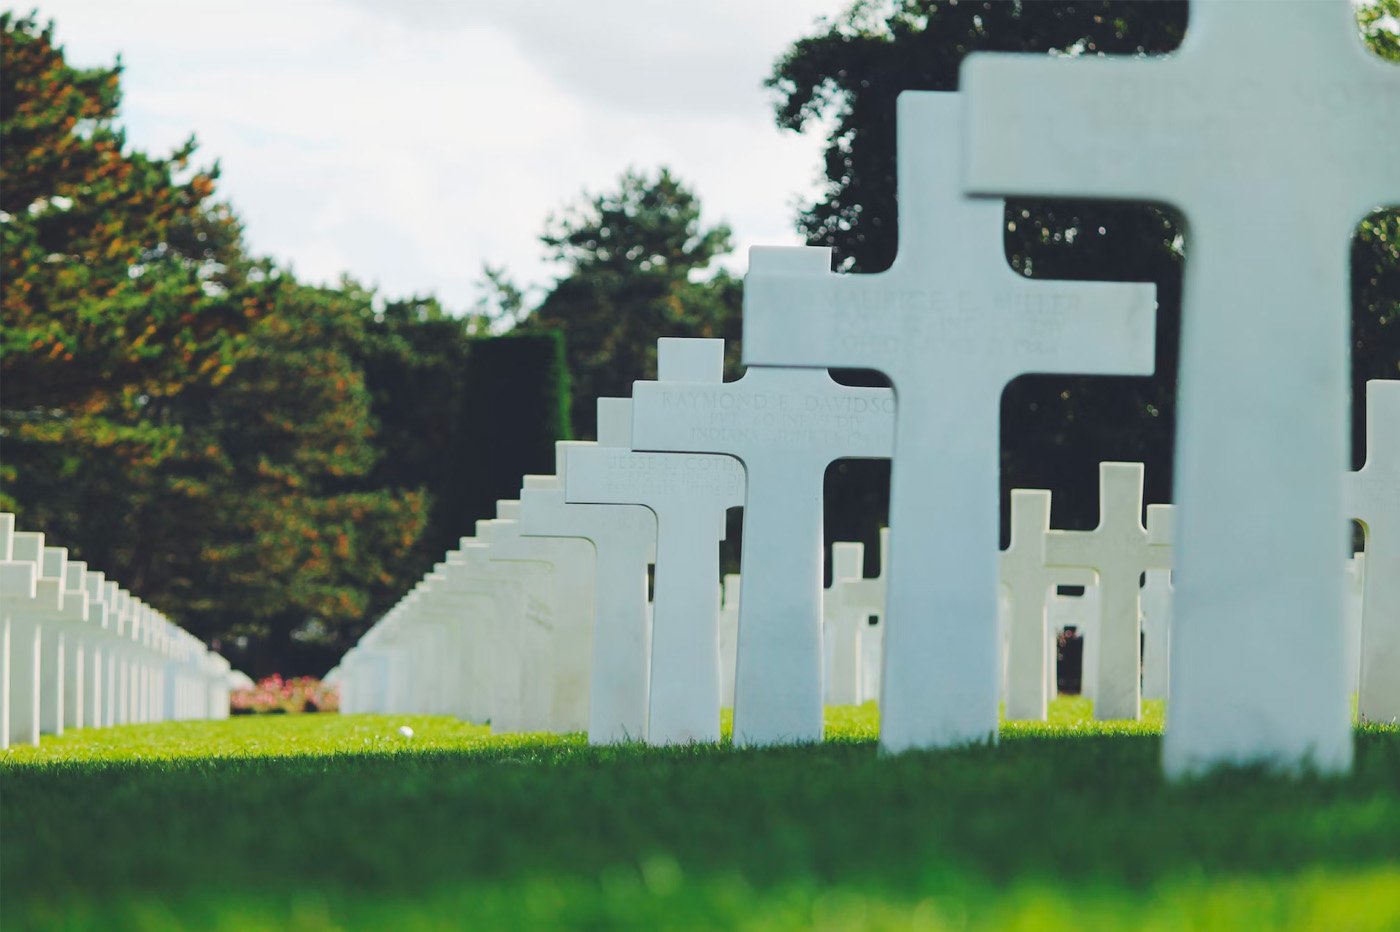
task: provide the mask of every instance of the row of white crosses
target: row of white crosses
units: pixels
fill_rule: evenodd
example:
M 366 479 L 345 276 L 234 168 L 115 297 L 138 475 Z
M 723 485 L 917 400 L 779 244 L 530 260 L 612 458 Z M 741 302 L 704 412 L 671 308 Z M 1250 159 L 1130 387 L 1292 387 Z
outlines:
M 808 564 L 799 586 L 747 586 L 742 604 L 737 573 L 719 585 L 719 552 L 729 508 L 740 507 L 757 466 L 723 454 L 634 450 L 632 400 L 600 399 L 597 442 L 560 442 L 554 476 L 527 476 L 519 500 L 499 502 L 497 520 L 485 522 L 368 632 L 328 677 L 340 685 L 345 712 L 441 712 L 490 723 L 497 732 L 585 730 L 595 744 L 639 739 L 659 744 L 719 740 L 721 706 L 760 708 L 765 696 L 744 699 L 744 664 L 761 673 L 765 646 L 776 676 L 803 663 L 790 677 L 810 692 L 814 736 L 776 731 L 766 743 L 820 739 L 823 683 L 823 620 L 847 633 L 830 662 L 840 671 L 843 701 L 874 697 L 869 670 L 851 654 L 878 658 L 880 645 L 848 622 L 882 611 L 882 591 L 872 594 L 857 561 L 844 566 L 825 596 L 822 590 L 821 472 L 794 508 L 816 510 L 817 520 L 801 550 Z M 762 435 L 768 413 L 807 424 L 809 445 L 830 441 L 825 432 L 866 443 L 856 425 L 874 423 L 887 448 L 892 404 L 888 391 L 840 387 L 824 373 L 776 373 L 783 390 L 763 389 L 764 375 L 755 369 L 733 394 L 713 398 L 713 409 L 726 411 L 727 437 Z M 659 382 L 638 384 L 640 398 L 651 385 L 676 387 L 689 404 L 722 386 L 723 341 L 662 340 L 659 349 Z M 772 602 L 796 601 L 812 613 L 796 626 L 806 642 L 790 653 L 782 642 L 750 648 L 744 638 L 744 605 L 760 604 L 767 592 Z M 807 408 L 812 400 L 834 398 L 871 406 L 869 412 Z M 658 409 L 671 419 L 676 400 L 657 396 Z M 653 597 L 648 599 L 648 569 L 655 565 Z
M 869 276 L 831 276 L 824 255 L 754 253 L 745 293 L 745 360 L 762 365 L 875 367 L 889 375 L 900 398 L 890 520 L 896 530 L 890 573 L 882 741 L 887 748 L 929 747 L 990 738 L 996 728 L 995 637 L 973 620 L 994 615 L 988 542 L 993 532 L 997 401 L 1007 380 L 1024 371 L 1147 373 L 1153 355 L 1150 292 L 1143 287 L 1012 281 L 1001 254 L 1001 196 L 1111 197 L 1168 202 L 1184 211 L 1191 225 L 1184 304 L 1176 500 L 1182 513 L 1166 770 L 1180 775 L 1228 761 L 1345 769 L 1352 756 L 1341 630 L 1344 470 L 1347 426 L 1347 251 L 1354 226 L 1369 209 L 1400 200 L 1400 73 L 1364 52 L 1345 2 L 1281 4 L 1262 25 L 1250 4 L 1198 3 L 1181 52 L 1158 59 L 973 55 L 964 66 L 966 120 L 953 95 L 904 95 L 899 112 L 900 253 L 890 272 Z M 1394 657 L 1381 648 L 1364 659 L 1395 681 Z M 1286 534 L 1277 525 L 1285 504 L 1290 518 Z
M 369 633 L 336 671 L 345 710 L 452 714 L 493 724 L 497 731 L 587 731 L 595 744 L 638 739 L 659 743 L 718 740 L 720 707 L 740 705 L 735 673 L 744 661 L 741 633 L 743 577 L 733 573 L 716 585 L 725 513 L 743 497 L 746 479 L 716 454 L 635 451 L 633 403 L 605 398 L 599 404 L 599 443 L 557 443 L 555 476 L 527 476 L 519 500 L 500 502 L 496 521 L 486 521 Z M 1099 525 L 1089 532 L 1051 529 L 1049 491 L 1014 489 L 1011 499 L 1011 543 L 1000 555 L 999 580 L 1005 594 L 1003 695 L 1008 718 L 1044 720 L 1055 689 L 1054 635 L 1070 626 L 1085 634 L 1084 685 L 1100 719 L 1137 719 L 1143 696 L 1166 698 L 1171 616 L 1171 506 L 1143 504 L 1143 466 L 1133 463 L 1101 464 Z M 831 581 L 811 622 L 823 647 L 818 703 L 847 704 L 869 701 L 880 693 L 883 627 L 865 623 L 885 613 L 885 575 L 864 579 L 861 543 L 832 544 Z M 699 381 L 672 381 L 678 360 L 722 357 L 719 341 L 663 340 L 659 348 L 661 379 L 637 387 L 675 385 L 686 399 Z M 1400 382 L 1372 384 L 1372 422 L 1385 421 L 1387 394 Z M 712 405 L 715 410 L 766 408 L 736 394 Z M 647 604 L 647 568 L 658 568 L 657 602 Z M 1055 589 L 1068 584 L 1087 588 L 1083 597 L 1062 597 Z M 667 532 L 703 541 L 696 547 L 676 547 Z M 1149 645 L 1145 660 L 1138 651 L 1140 631 Z M 808 740 L 779 734 L 765 743 Z M 791 399 L 774 410 L 804 408 Z M 1346 651 L 1357 654 L 1360 640 L 1350 640 Z M 813 560 L 820 575 L 820 539 Z M 666 592 L 688 595 L 668 603 Z
M 229 716 L 230 664 L 157 611 L 81 561 L 68 560 L 68 549 L 46 545 L 43 533 L 16 531 L 14 515 L 0 512 L 0 705 L 0 749 L 15 744 L 39 744 L 41 734 L 61 735 L 68 729 L 195 718 L 221 719 Z
M 882 558 L 881 746 L 896 751 L 995 739 L 1000 691 L 997 552 L 999 403 L 1006 384 L 1023 373 L 1150 374 L 1156 319 L 1151 285 L 1028 280 L 1011 271 L 1003 256 L 1003 196 L 1062 196 L 1165 200 L 1184 211 L 1191 225 L 1184 297 L 1175 534 L 1165 513 L 1111 507 L 1122 475 L 1140 490 L 1141 477 L 1109 464 L 1099 529 L 1043 535 L 1039 589 L 1090 569 L 1100 616 L 1090 674 L 1101 714 L 1136 716 L 1140 694 L 1136 655 L 1144 599 L 1158 667 L 1151 688 L 1171 696 L 1163 765 L 1173 775 L 1234 761 L 1343 770 L 1352 758 L 1343 623 L 1345 517 L 1361 519 L 1368 533 L 1360 669 L 1363 716 L 1390 721 L 1400 715 L 1396 612 L 1394 416 L 1384 386 L 1372 389 L 1371 447 L 1365 471 L 1344 483 L 1347 423 L 1347 240 L 1368 209 L 1400 199 L 1400 93 L 1400 74 L 1361 50 L 1347 3 L 1280 5 L 1262 27 L 1248 4 L 1198 3 L 1181 52 L 1155 60 L 973 55 L 964 67 L 963 94 L 905 93 L 898 104 L 900 255 L 887 273 L 833 275 L 825 248 L 755 248 L 744 294 L 744 380 L 721 383 L 718 348 L 691 341 L 662 344 L 657 382 L 637 384 L 627 444 L 601 442 L 559 467 L 564 504 L 647 509 L 657 522 L 655 596 L 648 649 L 644 610 L 607 616 L 607 625 L 631 625 L 630 653 L 604 656 L 614 639 L 593 636 L 593 697 L 606 662 L 617 665 L 606 683 L 646 697 L 643 727 L 650 741 L 714 740 L 719 728 L 712 706 L 723 689 L 717 551 L 727 508 L 746 505 L 744 561 L 735 645 L 735 741 L 743 745 L 820 739 L 823 686 L 820 477 L 833 458 L 892 455 L 891 540 Z M 1010 684 L 1033 683 L 1016 712 L 1035 718 L 1049 691 L 1045 607 L 1008 605 Z M 835 386 L 827 367 L 879 369 L 894 391 Z M 1170 581 L 1164 554 L 1174 540 L 1181 556 Z M 1164 585 L 1173 584 L 1172 627 L 1165 628 Z

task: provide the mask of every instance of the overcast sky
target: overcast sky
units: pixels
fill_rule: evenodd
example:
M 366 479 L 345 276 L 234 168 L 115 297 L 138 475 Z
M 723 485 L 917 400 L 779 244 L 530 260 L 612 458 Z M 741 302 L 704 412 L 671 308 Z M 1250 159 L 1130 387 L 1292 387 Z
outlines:
M 739 249 L 731 267 L 742 269 L 748 245 L 800 243 L 791 228 L 795 201 L 814 190 L 820 170 L 818 134 L 779 133 L 762 81 L 788 44 L 846 6 L 845 0 L 588 0 L 36 0 L 41 18 L 53 18 L 71 63 L 108 64 L 120 51 L 125 66 L 122 122 L 134 147 L 162 154 L 194 132 L 204 161 L 221 161 L 221 191 L 244 218 L 253 251 L 292 265 L 302 280 L 328 281 L 346 271 L 394 296 L 433 291 L 454 311 L 470 306 L 482 263 L 503 264 L 521 284 L 546 284 L 553 278 L 537 239 L 547 214 L 581 194 L 609 189 L 624 168 L 668 165 L 700 195 L 708 221 L 724 220 L 734 228 Z

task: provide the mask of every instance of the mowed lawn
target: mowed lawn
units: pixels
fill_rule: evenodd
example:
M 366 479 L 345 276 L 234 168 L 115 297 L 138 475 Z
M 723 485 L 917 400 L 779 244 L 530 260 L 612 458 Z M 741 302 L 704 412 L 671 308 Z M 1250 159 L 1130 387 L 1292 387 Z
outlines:
M 1174 787 L 1159 776 L 1160 707 L 1141 725 L 1095 726 L 1081 700 L 1061 699 L 1048 726 L 1004 725 L 999 746 L 885 757 L 876 752 L 874 708 L 830 710 L 832 739 L 820 747 L 738 752 L 728 746 L 678 749 L 588 748 L 579 737 L 490 736 L 487 729 L 436 717 L 310 715 L 86 730 L 0 754 L 0 923 L 6 930 L 59 928 L 127 929 L 544 928 L 1400 929 L 1400 729 L 1359 730 L 1356 773 L 1347 779 L 1283 779 L 1241 770 Z

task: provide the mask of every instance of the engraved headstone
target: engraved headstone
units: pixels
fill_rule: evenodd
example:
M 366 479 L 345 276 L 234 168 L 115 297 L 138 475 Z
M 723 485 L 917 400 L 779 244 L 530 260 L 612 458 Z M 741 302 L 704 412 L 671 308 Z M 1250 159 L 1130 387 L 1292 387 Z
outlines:
M 640 450 L 727 454 L 743 463 L 746 479 L 741 570 L 742 583 L 733 732 L 736 746 L 816 741 L 822 739 L 822 624 L 823 490 L 827 467 L 839 458 L 886 458 L 892 453 L 895 400 L 890 389 L 846 386 L 833 381 L 825 369 L 751 367 L 738 381 L 723 383 L 723 340 L 660 339 L 658 346 L 659 371 L 681 368 L 681 376 L 633 383 L 633 448 Z M 815 258 L 824 273 L 825 254 L 797 252 L 770 255 L 767 268 L 786 257 L 799 272 Z M 667 361 L 680 353 L 692 361 L 688 370 Z
M 733 457 L 709 454 L 653 453 L 608 447 L 602 457 L 571 459 L 566 477 L 566 498 L 573 503 L 646 505 L 654 512 L 657 522 L 647 740 L 651 744 L 716 742 L 720 739 L 719 584 L 719 543 L 726 535 L 726 509 L 742 505 L 744 486 L 743 469 Z M 600 421 L 609 407 L 630 419 L 630 399 L 599 399 Z M 663 378 L 684 377 L 685 373 L 660 372 Z
M 1155 293 L 1151 285 L 1030 280 L 1012 271 L 1005 258 L 1003 205 L 966 198 L 961 191 L 961 103 L 955 93 L 905 92 L 898 101 L 899 254 L 889 271 L 866 275 L 831 275 L 827 250 L 754 248 L 744 294 L 744 358 L 749 365 L 877 368 L 891 379 L 898 398 L 895 452 L 891 478 L 890 524 L 897 530 L 889 562 L 880 745 L 891 751 L 994 739 L 998 725 L 997 565 L 1000 402 L 1006 384 L 1023 373 L 1150 373 L 1153 365 Z
M 656 516 L 642 505 L 568 504 L 563 489 L 571 460 L 608 456 L 607 450 L 628 450 L 631 423 L 617 423 L 616 409 L 599 410 L 598 443 L 560 442 L 556 444 L 556 474 L 560 482 L 552 489 L 530 489 L 522 492 L 521 533 L 527 536 L 577 537 L 591 543 L 596 555 L 596 577 L 594 587 L 594 628 L 590 647 L 592 666 L 588 729 L 589 743 L 597 744 L 646 740 L 649 632 L 646 613 L 649 564 L 654 560 L 656 547 Z
M 1182 509 L 1171 667 L 1171 711 L 1164 743 L 1164 768 L 1174 776 L 1225 763 L 1259 762 L 1286 769 L 1309 765 L 1329 772 L 1350 767 L 1353 743 L 1340 653 L 1343 520 L 1339 474 L 1346 464 L 1350 240 L 1360 219 L 1376 206 L 1399 203 L 1400 70 L 1363 49 L 1351 4 L 1338 1 L 1258 5 L 1232 2 L 1194 2 L 1184 43 L 1176 53 L 1158 58 L 973 54 L 962 66 L 961 84 L 967 97 L 966 190 L 985 195 L 1104 198 L 1164 202 L 1182 211 L 1187 223 L 1174 497 Z M 1289 509 L 1288 533 L 1279 533 L 1280 502 Z
M 1346 476 L 1345 495 L 1347 516 L 1360 522 L 1365 532 L 1365 562 L 1362 609 L 1358 714 L 1365 721 L 1390 723 L 1400 720 L 1400 380 L 1374 380 L 1367 382 L 1367 454 L 1363 468 Z
M 1047 565 L 1088 568 L 1095 572 L 1100 593 L 1096 679 L 1093 694 L 1096 720 L 1137 720 L 1141 715 L 1140 643 L 1141 631 L 1140 580 L 1144 570 L 1171 568 L 1172 552 L 1166 506 L 1150 506 L 1148 515 L 1156 533 L 1150 534 L 1143 522 L 1143 466 L 1139 463 L 1100 463 L 1099 525 L 1091 531 L 1050 530 L 1044 543 Z

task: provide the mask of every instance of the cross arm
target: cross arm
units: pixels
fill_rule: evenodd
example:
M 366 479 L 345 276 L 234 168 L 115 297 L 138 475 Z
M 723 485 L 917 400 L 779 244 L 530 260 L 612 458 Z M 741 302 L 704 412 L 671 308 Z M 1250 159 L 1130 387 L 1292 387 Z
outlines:
M 1096 560 L 1092 552 L 1096 544 L 1096 534 L 1092 531 L 1071 531 L 1052 529 L 1045 536 L 1045 566 L 1050 567 L 1075 567 L 1092 568 Z
M 1170 160 L 1153 157 L 1154 140 L 1163 135 L 1162 102 L 1173 94 L 1181 74 L 1170 56 L 1146 59 L 1123 57 L 1075 58 L 1006 53 L 980 53 L 969 56 L 962 65 L 960 81 L 966 97 L 965 188 L 970 194 L 1108 198 L 1160 201 L 1173 176 Z
M 1018 286 L 1016 324 L 1005 339 L 1008 358 L 1014 361 L 1015 375 L 1033 373 L 1088 373 L 1106 375 L 1151 375 L 1155 366 L 1156 288 L 1148 283 L 1064 281 L 1022 279 Z

